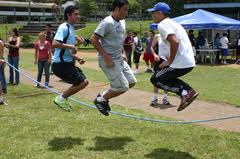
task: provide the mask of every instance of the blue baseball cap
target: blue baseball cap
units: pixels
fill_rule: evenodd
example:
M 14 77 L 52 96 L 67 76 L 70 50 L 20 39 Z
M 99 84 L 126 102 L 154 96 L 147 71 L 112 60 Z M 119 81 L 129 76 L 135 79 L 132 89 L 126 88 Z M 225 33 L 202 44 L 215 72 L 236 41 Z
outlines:
M 168 4 L 167 4 L 163 2 L 160 2 L 156 4 L 155 3 L 154 7 L 147 10 L 149 12 L 161 11 L 162 12 L 165 14 L 169 14 L 171 9 Z

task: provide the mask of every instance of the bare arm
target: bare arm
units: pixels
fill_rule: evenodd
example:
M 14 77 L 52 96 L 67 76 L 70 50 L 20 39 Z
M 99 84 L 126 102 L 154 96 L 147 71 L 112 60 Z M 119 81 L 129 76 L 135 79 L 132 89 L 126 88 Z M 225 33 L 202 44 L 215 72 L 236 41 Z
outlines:
M 172 63 L 174 60 L 177 53 L 177 52 L 179 45 L 179 41 L 176 37 L 176 35 L 172 34 L 174 35 L 169 35 L 167 39 L 169 41 L 170 45 L 170 54 L 169 61 L 168 59 L 169 64 L 173 64 Z
M 70 44 L 66 44 L 58 41 L 57 40 L 53 40 L 52 47 L 53 48 L 67 49 L 75 49 L 75 46 Z
M 34 64 L 37 64 L 38 59 L 37 61 L 38 55 L 38 50 L 39 49 L 35 48 L 35 59 Z
M 96 48 L 100 55 L 102 55 L 104 57 L 108 55 L 106 51 L 102 48 L 99 41 L 100 39 L 100 37 L 95 34 L 93 34 L 90 40 L 93 46 Z
M 167 39 L 169 41 L 170 45 L 170 53 L 169 58 L 160 65 L 160 68 L 164 68 L 170 66 L 174 60 L 177 53 L 178 48 L 179 46 L 179 42 L 175 35 L 173 34 L 172 34 L 168 36 Z
M 90 40 L 93 46 L 96 48 L 100 55 L 104 57 L 104 60 L 107 66 L 108 67 L 110 68 L 115 66 L 114 62 L 111 55 L 108 54 L 101 46 L 99 41 L 100 39 L 100 37 L 95 34 L 93 34 Z
M 16 45 L 12 45 L 8 43 L 4 44 L 6 45 L 6 47 L 19 48 L 21 43 L 21 41 L 20 37 L 17 37 L 17 41 Z M 9 38 L 9 41 L 11 41 L 11 38 Z
M 154 60 L 156 61 L 160 61 L 160 56 L 159 58 L 158 53 L 155 52 L 155 49 L 158 44 L 158 37 L 155 36 L 152 42 L 151 48 L 151 52 L 152 52 L 154 56 Z

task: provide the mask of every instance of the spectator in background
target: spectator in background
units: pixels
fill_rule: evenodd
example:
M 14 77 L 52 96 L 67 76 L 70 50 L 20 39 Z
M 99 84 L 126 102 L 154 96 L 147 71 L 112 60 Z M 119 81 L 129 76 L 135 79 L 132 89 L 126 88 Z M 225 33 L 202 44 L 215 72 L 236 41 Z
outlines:
M 205 49 L 206 47 L 206 40 L 203 35 L 201 31 L 199 31 L 198 36 L 196 40 L 196 49 Z M 200 54 L 199 52 L 201 59 L 201 63 L 207 62 L 205 61 L 206 57 L 206 52 L 202 51 L 200 51 Z
M 46 35 L 46 40 L 52 45 L 53 40 L 55 35 L 55 33 L 52 29 L 52 25 L 50 24 L 46 24 L 46 31 L 44 32 Z
M 227 64 L 227 61 L 226 61 L 228 54 L 229 56 L 228 49 L 228 45 L 230 44 L 228 39 L 227 36 L 228 34 L 227 33 L 223 33 L 223 36 L 220 40 L 222 52 L 222 64 Z
M 134 72 L 136 75 L 139 71 L 139 63 L 141 54 L 143 50 L 142 42 L 141 41 L 138 37 L 136 32 L 133 33 L 134 39 L 134 53 L 133 60 L 135 64 L 136 70 Z
M 50 24 L 46 24 L 46 31 L 44 32 L 46 35 L 46 39 L 50 44 L 52 48 L 52 44 L 55 34 L 55 33 L 52 29 L 52 25 Z M 49 65 L 50 73 L 53 74 L 51 66 L 51 62 Z M 54 50 L 51 49 L 51 53 L 53 56 Z
M 5 45 L 9 50 L 8 59 L 8 63 L 15 67 L 17 69 L 18 69 L 19 65 L 19 51 L 21 40 L 19 36 L 18 30 L 15 27 L 12 31 L 11 36 L 9 39 L 9 43 L 5 43 Z M 14 73 L 13 68 L 9 66 L 9 82 L 10 84 L 14 84 Z M 15 71 L 15 84 L 17 84 L 18 85 L 20 81 L 20 76 L 18 71 L 16 70 Z
M 2 65 L 0 68 L 1 83 L 3 93 L 7 93 L 7 87 L 5 75 L 5 65 Z M 3 60 L 4 60 L 4 42 L 1 38 L 0 40 L 0 59 Z
M 34 63 L 38 65 L 38 70 L 37 81 L 40 82 L 42 82 L 41 81 L 43 70 L 44 68 L 45 76 L 45 86 L 48 86 L 49 84 L 49 68 L 51 61 L 52 53 L 51 49 L 51 45 L 49 41 L 46 40 L 46 34 L 45 36 L 44 32 L 40 32 L 42 33 L 39 33 L 39 39 L 35 44 L 35 61 Z M 38 84 L 35 86 L 39 87 L 40 85 Z
M 0 85 L 0 105 L 4 105 L 3 104 L 7 105 L 4 100 L 3 96 L 2 85 L 2 76 L 0 73 L 0 82 L 1 80 Z M 3 67 L 5 67 L 5 61 L 2 59 L 0 59 L 0 69 L 2 70 Z
M 216 33 L 216 34 L 214 38 L 214 49 L 220 49 L 221 47 L 220 38 L 221 40 L 220 33 Z M 220 57 L 219 59 L 220 53 L 218 50 L 216 54 L 216 59 L 219 64 L 220 62 Z
M 154 54 L 158 55 L 160 60 L 159 61 L 154 59 L 154 72 L 160 71 L 162 69 L 159 66 L 163 63 L 161 62 L 167 61 L 168 58 L 169 60 L 169 54 L 170 52 L 168 48 L 162 41 L 160 34 L 156 34 L 154 38 L 152 44 L 152 50 L 154 53 Z M 158 101 L 158 97 L 159 89 L 155 86 L 153 84 L 153 94 L 151 100 L 150 106 L 151 106 L 155 107 L 159 105 Z M 162 102 L 163 105 L 170 105 L 170 102 L 168 100 L 168 92 L 164 90 Z
M 189 30 L 189 34 L 188 34 L 190 41 L 191 42 L 194 54 L 195 57 L 196 55 L 196 47 L 195 49 L 196 43 L 196 39 L 194 35 L 194 31 L 193 30 Z
M 145 44 L 148 37 L 149 37 L 149 33 L 150 32 L 146 31 L 145 30 L 144 35 L 141 39 L 142 44 Z M 145 49 L 145 46 L 144 47 Z
M 151 46 L 152 48 L 152 43 L 155 35 L 154 31 L 150 31 L 150 36 L 147 38 L 146 43 L 146 48 L 144 50 L 143 60 L 144 60 L 147 66 L 146 72 L 154 72 L 153 68 L 154 64 L 154 53 L 152 51 Z M 150 60 L 150 64 L 149 62 Z
M 127 57 L 127 62 L 131 69 L 131 58 L 133 49 L 134 41 L 133 37 L 132 32 L 129 31 L 126 38 L 125 37 L 124 44 L 124 49 L 126 53 Z
M 237 59 L 236 64 L 240 64 L 240 33 L 238 33 L 237 44 L 237 55 L 236 53 L 237 57 L 236 56 Z

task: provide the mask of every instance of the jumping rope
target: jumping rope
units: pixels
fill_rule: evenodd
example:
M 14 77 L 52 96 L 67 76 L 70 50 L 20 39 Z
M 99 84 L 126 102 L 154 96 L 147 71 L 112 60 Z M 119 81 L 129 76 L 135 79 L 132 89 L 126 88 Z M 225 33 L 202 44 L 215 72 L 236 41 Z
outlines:
M 174 124 L 184 124 L 199 123 L 203 123 L 217 121 L 226 120 L 231 119 L 240 118 L 240 115 L 232 116 L 222 117 L 210 119 L 202 120 L 183 121 L 178 121 L 166 120 L 150 119 L 152 118 L 140 117 L 123 113 L 120 112 L 110 111 L 110 113 L 124 117 L 138 120 L 147 121 L 155 122 L 159 123 Z M 61 93 L 56 90 L 53 89 L 37 81 L 31 77 L 29 76 L 19 69 L 17 69 L 6 61 L 7 64 L 15 70 L 19 72 L 21 74 L 28 79 L 41 86 L 45 88 L 49 91 L 56 94 L 60 95 Z M 71 97 L 68 99 L 82 105 L 95 109 L 97 109 L 94 105 L 88 104 L 80 101 Z

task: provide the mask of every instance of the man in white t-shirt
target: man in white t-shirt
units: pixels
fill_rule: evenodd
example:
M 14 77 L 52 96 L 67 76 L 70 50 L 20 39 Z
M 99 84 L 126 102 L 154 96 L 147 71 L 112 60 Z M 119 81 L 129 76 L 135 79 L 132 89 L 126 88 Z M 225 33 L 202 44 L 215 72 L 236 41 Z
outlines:
M 228 49 L 229 41 L 227 37 L 228 34 L 227 33 L 223 33 L 223 36 L 220 40 L 222 52 L 222 62 L 223 64 L 227 64 L 227 60 L 226 62 L 227 56 L 229 56 Z
M 175 93 L 181 97 L 181 102 L 177 110 L 180 111 L 184 109 L 193 102 L 193 100 L 197 97 L 199 93 L 198 93 L 189 85 L 185 82 L 178 78 L 192 71 L 192 69 L 196 66 L 195 63 L 194 54 L 192 48 L 191 43 L 186 32 L 183 27 L 179 24 L 168 18 L 170 12 L 170 8 L 168 4 L 162 2 L 158 2 L 153 8 L 147 10 L 152 13 L 152 16 L 155 23 L 159 23 L 158 26 L 158 30 L 160 34 L 163 43 L 167 50 L 169 50 L 169 55 L 168 59 L 160 64 L 161 70 L 157 71 L 152 75 L 151 80 L 152 84 L 157 87 L 166 91 L 170 91 Z M 160 60 L 159 56 L 155 55 L 155 60 Z

